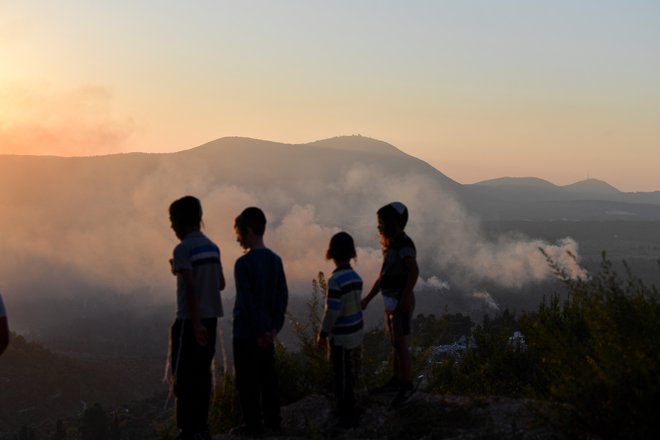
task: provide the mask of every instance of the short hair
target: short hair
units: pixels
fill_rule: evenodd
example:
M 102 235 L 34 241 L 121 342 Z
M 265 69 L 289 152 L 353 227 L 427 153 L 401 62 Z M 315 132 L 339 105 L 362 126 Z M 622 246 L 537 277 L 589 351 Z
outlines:
M 392 237 L 398 227 L 404 230 L 408 220 L 408 211 L 405 205 L 399 202 L 392 202 L 382 207 L 378 210 L 377 215 L 381 220 L 384 225 L 383 234 L 389 237 Z
M 201 225 L 202 217 L 202 209 L 200 200 L 195 197 L 188 195 L 176 200 L 170 205 L 169 210 L 170 217 L 172 221 L 183 227 L 198 227 Z
M 353 238 L 347 232 L 339 232 L 332 236 L 326 254 L 326 259 L 330 260 L 331 259 L 338 261 L 347 261 L 357 257 L 356 251 Z
M 243 234 L 247 234 L 247 228 L 250 228 L 257 236 L 264 236 L 267 221 L 265 215 L 261 209 L 257 207 L 248 207 L 242 211 L 240 215 L 235 220 L 235 227 Z

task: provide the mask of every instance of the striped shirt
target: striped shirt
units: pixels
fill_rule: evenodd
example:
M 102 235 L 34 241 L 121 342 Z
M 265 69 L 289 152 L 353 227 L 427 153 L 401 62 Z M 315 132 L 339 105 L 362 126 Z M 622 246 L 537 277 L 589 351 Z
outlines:
M 357 347 L 362 343 L 363 335 L 363 318 L 360 303 L 363 286 L 362 278 L 350 267 L 345 268 L 337 268 L 328 280 L 328 289 L 325 306 L 325 312 L 322 325 L 322 333 L 331 336 L 334 344 L 349 349 Z
M 191 316 L 186 299 L 184 278 L 180 271 L 191 270 L 194 288 L 198 299 L 200 318 L 214 318 L 223 316 L 223 311 L 220 294 L 220 275 L 221 271 L 220 250 L 213 242 L 200 232 L 193 232 L 186 235 L 183 239 L 175 248 L 173 254 L 173 268 L 177 273 L 177 319 L 190 319 Z

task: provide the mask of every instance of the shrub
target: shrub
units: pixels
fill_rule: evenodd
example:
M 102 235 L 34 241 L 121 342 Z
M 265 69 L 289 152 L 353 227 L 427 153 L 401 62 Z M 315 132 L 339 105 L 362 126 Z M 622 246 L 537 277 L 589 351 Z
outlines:
M 524 347 L 510 342 L 510 337 L 518 328 L 517 319 L 506 309 L 501 315 L 491 318 L 487 315 L 483 318 L 483 322 L 472 330 L 471 340 L 465 353 L 459 359 L 450 357 L 434 364 L 431 369 L 428 389 L 433 392 L 462 394 L 485 395 L 494 394 L 512 396 L 519 396 L 527 394 L 530 378 L 534 373 L 534 364 Z
M 660 432 L 658 413 L 660 406 L 660 295 L 654 286 L 648 287 L 633 275 L 625 263 L 626 275 L 623 279 L 615 273 L 604 254 L 600 272 L 587 279 L 571 279 L 553 260 L 549 263 L 565 289 L 563 295 L 556 293 L 541 303 L 536 311 L 524 313 L 517 319 L 507 312 L 492 319 L 487 317 L 472 332 L 473 343 L 461 359 L 448 359 L 433 365 L 428 385 L 431 391 L 444 393 L 491 394 L 533 397 L 553 400 L 573 406 L 584 429 L 607 438 L 652 438 Z M 525 336 L 526 348 L 510 343 L 509 338 L 518 327 Z
M 562 303 L 558 295 L 554 295 L 548 305 L 544 300 L 537 312 L 522 316 L 521 326 L 526 336 L 529 348 L 537 359 L 540 376 L 535 389 L 540 395 L 573 405 L 582 420 L 592 431 L 608 437 L 648 437 L 658 431 L 658 409 L 660 405 L 660 298 L 654 286 L 648 287 L 632 274 L 625 263 L 627 275 L 624 281 L 614 271 L 604 254 L 599 273 L 588 279 L 572 279 L 551 261 L 551 265 L 569 294 Z
M 239 398 L 235 383 L 235 376 L 223 371 L 216 385 L 209 412 L 209 425 L 211 432 L 226 432 L 233 427 L 237 426 L 241 420 L 241 411 Z

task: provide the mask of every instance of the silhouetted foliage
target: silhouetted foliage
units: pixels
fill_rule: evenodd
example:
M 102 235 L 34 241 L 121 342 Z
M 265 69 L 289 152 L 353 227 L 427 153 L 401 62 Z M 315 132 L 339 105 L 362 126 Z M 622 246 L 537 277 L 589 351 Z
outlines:
M 66 440 L 67 438 L 66 430 L 65 430 L 63 421 L 58 419 L 56 423 L 56 428 L 55 432 L 52 437 L 53 440 Z
M 413 338 L 412 345 L 419 347 L 429 347 L 453 343 L 462 336 L 469 335 L 474 324 L 470 317 L 457 312 L 456 314 L 445 314 L 439 318 L 432 314 L 427 315 L 421 314 L 417 315 L 412 321 L 412 332 Z
M 28 425 L 23 425 L 13 439 L 18 440 L 35 440 L 37 439 L 35 431 L 27 426 Z
M 82 416 L 80 429 L 83 440 L 107 440 L 108 438 L 109 425 L 107 413 L 105 411 L 99 404 L 95 404 L 85 410 Z
M 209 425 L 212 432 L 226 432 L 231 428 L 238 425 L 241 419 L 241 414 L 240 403 L 235 383 L 235 377 L 231 374 L 223 372 L 215 388 L 209 413 Z
M 523 346 L 510 342 L 510 337 L 518 328 L 515 316 L 507 310 L 492 318 L 488 315 L 484 316 L 482 324 L 476 326 L 472 331 L 467 350 L 460 357 L 450 356 L 432 365 L 429 383 L 429 390 L 434 392 L 460 394 L 520 396 L 525 394 L 533 371 L 532 361 Z
M 647 287 L 626 268 L 626 278 L 622 279 L 613 271 L 611 262 L 603 255 L 600 272 L 588 279 L 571 279 L 551 261 L 552 268 L 568 291 L 568 297 L 562 302 L 557 294 L 550 298 L 549 303 L 543 302 L 536 313 L 524 314 L 520 321 L 530 349 L 537 361 L 540 380 L 536 388 L 539 395 L 574 405 L 584 423 L 594 432 L 610 437 L 648 438 L 659 432 L 658 411 L 660 404 L 660 297 L 655 286 Z
M 553 400 L 571 405 L 576 410 L 578 418 L 587 430 L 603 437 L 630 438 L 652 438 L 660 432 L 657 414 L 660 403 L 660 297 L 656 288 L 646 286 L 628 270 L 623 280 L 613 271 L 611 263 L 603 256 L 600 272 L 587 279 L 572 279 L 553 261 L 548 262 L 566 290 L 564 297 L 556 293 L 542 302 L 536 311 L 525 313 L 518 319 L 507 311 L 494 318 L 487 317 L 472 331 L 472 341 L 463 357 L 446 359 L 432 366 L 429 390 L 442 393 L 491 394 L 532 397 Z M 524 336 L 525 345 L 513 342 L 509 337 L 519 328 Z

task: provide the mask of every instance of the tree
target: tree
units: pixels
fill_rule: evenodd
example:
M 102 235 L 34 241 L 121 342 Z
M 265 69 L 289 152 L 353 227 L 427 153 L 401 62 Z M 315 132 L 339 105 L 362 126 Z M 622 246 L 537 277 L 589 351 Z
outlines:
M 108 440 L 109 423 L 107 415 L 104 409 L 97 403 L 96 403 L 83 412 L 81 423 L 82 440 Z
M 53 437 L 53 440 L 65 440 L 68 438 L 67 437 L 63 422 L 62 420 L 58 419 L 56 423 L 56 429 L 55 433 Z

